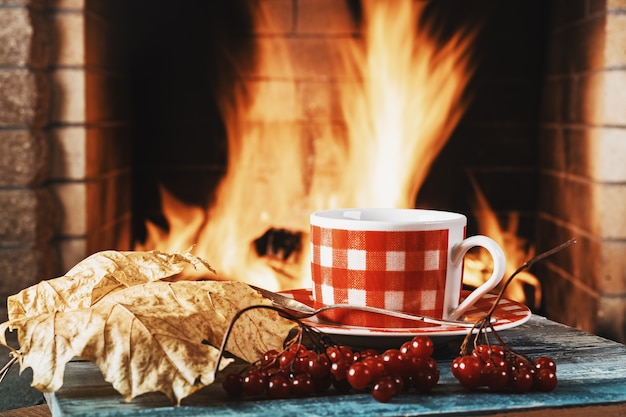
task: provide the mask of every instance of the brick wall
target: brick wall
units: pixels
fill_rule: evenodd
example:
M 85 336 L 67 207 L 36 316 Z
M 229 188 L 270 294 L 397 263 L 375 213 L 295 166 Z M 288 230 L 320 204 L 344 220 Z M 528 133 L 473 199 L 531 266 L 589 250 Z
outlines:
M 52 99 L 49 126 L 52 160 L 50 175 L 50 187 L 58 199 L 63 215 L 56 242 L 61 254 L 62 272 L 66 270 L 91 253 L 105 249 L 130 249 L 131 144 L 130 135 L 127 13 L 122 0 L 105 1 L 87 0 L 52 0 L 46 10 L 53 46 L 48 70 L 52 89 Z
M 622 0 L 588 1 L 559 0 L 554 3 L 553 21 L 550 34 L 540 141 L 540 173 L 539 240 L 542 250 L 576 236 L 579 242 L 571 248 L 551 258 L 539 268 L 545 291 L 545 309 L 550 318 L 624 342 L 626 338 L 626 203 L 626 115 L 624 108 L 626 84 L 626 2 Z
M 119 19 L 120 1 L 58 0 L 0 0 L 0 80 L 0 298 L 5 297 L 41 280 L 58 276 L 87 255 L 101 249 L 130 247 L 129 225 L 130 221 L 130 151 L 126 60 L 125 23 Z
M 57 254 L 52 240 L 60 218 L 58 207 L 48 184 L 50 144 L 47 128 L 51 96 L 51 88 L 46 72 L 50 48 L 43 1 L 13 0 L 0 0 L 0 7 L 0 86 L 0 299 L 52 274 L 58 269 Z

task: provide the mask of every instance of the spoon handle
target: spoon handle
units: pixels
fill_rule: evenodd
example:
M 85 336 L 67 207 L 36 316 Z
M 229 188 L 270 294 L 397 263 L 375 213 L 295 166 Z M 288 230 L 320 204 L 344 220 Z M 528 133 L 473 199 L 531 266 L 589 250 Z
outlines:
M 442 325 L 470 328 L 474 327 L 474 322 L 470 322 L 458 320 L 441 319 L 422 315 L 417 315 L 379 308 L 373 307 L 350 305 L 352 304 L 340 304 L 326 305 L 318 309 L 314 309 L 306 304 L 287 296 L 258 287 L 251 285 L 249 286 L 273 302 L 275 306 L 287 309 L 301 314 L 298 318 L 304 318 L 311 317 L 325 311 L 336 309 L 349 309 L 382 314 L 393 317 L 411 320 L 421 321 L 426 323 Z

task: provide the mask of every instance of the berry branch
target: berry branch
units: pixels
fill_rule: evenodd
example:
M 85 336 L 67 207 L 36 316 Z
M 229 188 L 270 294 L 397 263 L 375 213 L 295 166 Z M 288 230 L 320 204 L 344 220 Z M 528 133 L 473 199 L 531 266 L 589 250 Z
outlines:
M 337 393 L 358 392 L 369 392 L 375 400 L 386 403 L 401 392 L 430 393 L 439 381 L 440 372 L 437 363 L 432 357 L 434 350 L 434 343 L 428 336 L 418 335 L 405 342 L 397 349 L 388 349 L 383 352 L 368 349 L 358 352 L 347 346 L 335 344 L 330 337 L 314 327 L 308 325 L 285 309 L 269 305 L 254 305 L 243 309 L 234 316 L 224 336 L 215 370 L 216 375 L 230 335 L 236 321 L 249 310 L 260 308 L 273 310 L 297 324 L 297 333 L 286 342 L 281 352 L 274 350 L 265 352 L 261 358 L 238 372 L 227 373 L 222 380 L 222 387 L 230 397 L 266 395 L 271 398 L 305 397 L 326 392 L 332 386 Z M 484 317 L 477 320 L 462 342 L 459 356 L 452 361 L 451 371 L 463 387 L 470 389 L 485 387 L 493 391 L 527 392 L 532 389 L 547 392 L 557 388 L 556 365 L 552 359 L 544 356 L 533 360 L 513 350 L 500 336 L 494 328 L 492 317 L 509 283 L 522 271 L 529 268 L 537 262 L 575 243 L 575 238 L 531 259 L 515 271 L 505 282 L 493 305 Z M 491 343 L 489 335 L 496 339 L 497 344 Z M 474 335 L 471 353 L 468 346 Z
M 503 391 L 509 388 L 516 392 L 525 392 L 533 388 L 543 391 L 550 391 L 556 388 L 557 383 L 556 370 L 556 365 L 550 357 L 540 357 L 534 360 L 516 351 L 503 340 L 494 327 L 492 316 L 502 298 L 507 287 L 518 274 L 538 262 L 572 245 L 577 240 L 574 238 L 534 257 L 518 268 L 505 282 L 492 306 L 485 316 L 477 320 L 464 339 L 460 347 L 460 354 L 452 363 L 451 369 L 453 374 L 465 388 L 472 389 L 485 386 L 494 391 Z M 489 339 L 491 334 L 499 344 L 494 346 Z M 472 340 L 472 350 L 468 349 Z

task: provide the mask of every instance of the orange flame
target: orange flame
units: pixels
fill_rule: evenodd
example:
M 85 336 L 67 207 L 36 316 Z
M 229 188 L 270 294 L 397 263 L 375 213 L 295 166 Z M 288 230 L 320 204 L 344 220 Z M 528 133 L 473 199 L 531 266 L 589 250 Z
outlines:
M 341 192 L 348 203 L 343 206 L 361 206 L 414 207 L 416 196 L 433 162 L 456 126 L 465 109 L 462 95 L 472 72 L 469 63 L 469 49 L 473 36 L 461 31 L 443 44 L 433 39 L 435 29 L 419 22 L 425 5 L 421 2 L 399 1 L 365 1 L 364 6 L 364 47 L 355 42 L 350 50 L 348 67 L 353 78 L 363 80 L 342 91 L 342 104 L 349 130 L 349 152 Z
M 432 163 L 456 126 L 465 109 L 463 94 L 472 72 L 469 64 L 470 44 L 474 35 L 462 31 L 445 41 L 437 40 L 434 29 L 420 22 L 424 5 L 420 1 L 366 0 L 363 4 L 363 39 L 356 39 L 340 50 L 342 58 L 337 68 L 349 81 L 338 83 L 340 98 L 346 129 L 345 138 L 329 129 L 303 135 L 298 113 L 298 86 L 292 74 L 290 58 L 283 40 L 273 36 L 259 37 L 257 69 L 258 78 L 240 83 L 222 102 L 221 108 L 228 135 L 228 162 L 227 171 L 216 192 L 215 204 L 207 210 L 183 207 L 163 190 L 163 210 L 170 224 L 169 234 L 149 225 L 149 237 L 142 248 L 166 250 L 184 250 L 195 244 L 194 253 L 206 258 L 218 272 L 221 279 L 236 279 L 275 290 L 309 286 L 308 245 L 308 215 L 314 210 L 347 206 L 411 207 Z M 268 259 L 255 254 L 253 242 L 271 228 L 301 231 L 301 250 L 286 259 Z M 260 10 L 257 16 L 257 27 L 271 28 L 269 17 Z
M 507 229 L 503 228 L 480 188 L 474 178 L 470 176 L 470 180 L 475 192 L 477 220 L 479 233 L 489 236 L 497 242 L 506 254 L 505 279 L 513 274 L 518 268 L 535 255 L 534 247 L 525 245 L 525 241 L 517 236 L 519 213 L 512 213 L 508 220 Z M 541 284 L 535 276 L 527 271 L 522 271 L 508 286 L 503 295 L 507 298 L 528 304 L 531 308 L 539 308 L 541 304 Z M 468 253 L 465 260 L 464 277 L 464 284 L 475 287 L 479 286 L 490 277 L 493 263 L 489 254 L 484 251 Z

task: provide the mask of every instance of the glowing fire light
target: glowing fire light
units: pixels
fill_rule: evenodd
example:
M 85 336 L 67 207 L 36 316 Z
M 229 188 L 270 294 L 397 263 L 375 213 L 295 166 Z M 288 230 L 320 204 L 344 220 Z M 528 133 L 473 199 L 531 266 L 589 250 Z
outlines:
M 194 253 L 206 258 L 218 272 L 221 279 L 236 279 L 272 289 L 309 287 L 308 244 L 308 216 L 311 211 L 325 208 L 357 206 L 414 207 L 417 194 L 433 162 L 456 126 L 465 109 L 464 92 L 472 71 L 468 60 L 473 34 L 461 31 L 447 40 L 436 39 L 435 29 L 419 20 L 425 3 L 410 1 L 364 0 L 362 38 L 353 40 L 340 50 L 342 59 L 337 68 L 349 81 L 337 83 L 346 130 L 345 137 L 327 129 L 303 135 L 298 107 L 298 92 L 284 40 L 271 36 L 260 37 L 256 73 L 259 78 L 244 80 L 222 98 L 221 108 L 228 135 L 228 169 L 216 192 L 215 202 L 208 210 L 183 205 L 162 190 L 163 211 L 171 227 L 167 233 L 153 225 L 148 225 L 149 236 L 141 249 L 184 250 L 195 244 Z M 271 228 L 302 232 L 300 250 L 283 260 L 258 256 L 253 244 Z M 271 20 L 259 10 L 256 25 L 271 29 Z
M 478 229 L 480 233 L 492 237 L 503 249 L 506 255 L 506 261 L 505 278 L 511 276 L 518 268 L 535 255 L 534 246 L 527 247 L 517 235 L 519 217 L 518 213 L 511 213 L 506 230 L 502 227 L 490 205 L 473 177 L 469 177 L 475 192 Z M 505 290 L 505 298 L 527 303 L 530 307 L 538 308 L 541 304 L 541 286 L 538 279 L 527 271 L 521 271 Z M 477 287 L 486 281 L 490 276 L 493 263 L 490 255 L 485 250 L 467 254 L 465 261 L 464 276 L 464 284 Z

